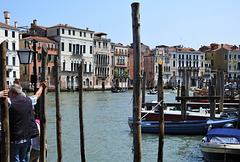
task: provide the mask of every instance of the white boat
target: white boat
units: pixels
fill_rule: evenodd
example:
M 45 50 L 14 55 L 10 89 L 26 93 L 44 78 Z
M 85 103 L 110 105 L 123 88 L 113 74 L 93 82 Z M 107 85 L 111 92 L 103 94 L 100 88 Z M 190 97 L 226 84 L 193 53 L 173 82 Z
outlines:
M 200 144 L 201 150 L 206 161 L 239 161 L 240 159 L 240 131 L 239 129 L 227 128 L 214 128 L 216 129 L 211 129 L 207 134 L 202 140 Z

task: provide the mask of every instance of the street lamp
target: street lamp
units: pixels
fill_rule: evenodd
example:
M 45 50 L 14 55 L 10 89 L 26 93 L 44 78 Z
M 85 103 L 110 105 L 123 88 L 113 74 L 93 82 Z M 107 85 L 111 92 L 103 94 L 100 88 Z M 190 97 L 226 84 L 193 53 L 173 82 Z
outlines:
M 32 60 L 33 51 L 27 48 L 22 48 L 24 49 L 21 49 L 17 51 L 20 63 L 21 64 L 31 64 Z
M 33 75 L 31 75 L 31 83 L 33 83 L 34 89 L 34 94 L 36 94 L 37 90 L 37 78 L 36 61 L 36 55 L 37 53 L 36 48 L 36 44 L 37 42 L 34 38 L 31 43 L 32 43 L 33 51 L 30 49 L 29 43 L 28 41 L 24 42 L 28 44 L 28 48 L 24 48 L 17 51 L 18 52 L 19 60 L 21 64 L 31 64 L 32 60 L 33 57 Z

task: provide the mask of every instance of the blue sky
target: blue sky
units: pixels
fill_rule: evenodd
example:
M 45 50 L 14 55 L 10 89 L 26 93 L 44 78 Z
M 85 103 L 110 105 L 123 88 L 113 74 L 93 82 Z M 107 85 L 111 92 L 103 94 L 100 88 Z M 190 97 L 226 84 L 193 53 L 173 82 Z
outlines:
M 14 25 L 14 21 L 18 21 L 18 26 L 29 26 L 33 19 L 37 19 L 37 24 L 48 27 L 56 25 L 60 23 L 84 29 L 87 27 L 96 32 L 105 32 L 109 35 L 107 37 L 116 43 L 122 43 L 126 46 L 132 42 L 132 29 L 131 4 L 134 2 L 140 2 L 140 22 L 141 42 L 153 48 L 158 45 L 162 44 L 171 46 L 180 44 L 186 47 L 190 47 L 197 49 L 202 45 L 208 45 L 211 43 L 225 43 L 235 45 L 240 45 L 240 36 L 239 32 L 240 28 L 240 12 L 239 8 L 240 4 L 240 0 L 153 0 L 141 0 L 137 1 L 127 0 L 43 0 L 39 1 L 27 0 L 22 1 L 16 0 L 4 0 L 0 6 L 0 21 L 5 23 L 3 13 L 5 11 L 11 11 L 10 25 Z

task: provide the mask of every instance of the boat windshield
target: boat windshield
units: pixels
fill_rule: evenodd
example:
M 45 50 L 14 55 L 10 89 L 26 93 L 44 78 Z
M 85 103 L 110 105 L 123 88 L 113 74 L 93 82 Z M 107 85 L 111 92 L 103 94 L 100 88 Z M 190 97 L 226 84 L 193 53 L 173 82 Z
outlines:
M 209 143 L 224 144 L 239 144 L 239 142 L 237 138 L 233 137 L 212 137 L 212 138 Z

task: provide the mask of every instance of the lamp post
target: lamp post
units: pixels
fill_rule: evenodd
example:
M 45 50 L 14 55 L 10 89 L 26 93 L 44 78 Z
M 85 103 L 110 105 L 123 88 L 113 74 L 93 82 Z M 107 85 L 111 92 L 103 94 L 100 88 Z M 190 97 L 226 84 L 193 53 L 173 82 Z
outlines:
M 31 50 L 29 46 L 27 47 L 29 48 L 24 48 L 17 51 L 19 58 L 20 64 L 31 64 L 32 60 L 33 57 L 33 64 L 34 62 L 33 71 L 33 75 L 31 75 L 31 83 L 33 83 L 34 89 L 34 95 L 37 91 L 37 79 L 36 62 L 36 55 L 37 53 L 36 48 L 36 44 L 37 42 L 34 38 L 32 42 L 33 44 L 33 51 Z

